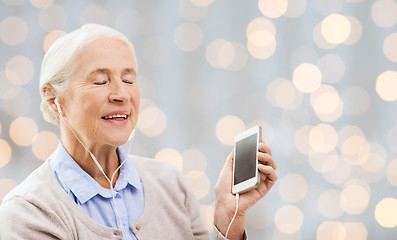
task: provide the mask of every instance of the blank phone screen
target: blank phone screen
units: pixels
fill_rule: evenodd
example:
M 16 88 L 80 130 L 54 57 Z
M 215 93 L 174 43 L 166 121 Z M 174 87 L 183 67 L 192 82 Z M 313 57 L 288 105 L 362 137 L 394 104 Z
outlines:
M 254 177 L 255 177 L 257 169 L 256 168 L 257 156 L 256 158 L 257 148 L 257 134 L 254 134 L 237 142 L 236 141 L 235 157 L 234 162 L 235 160 L 235 164 L 234 185 L 238 184 Z

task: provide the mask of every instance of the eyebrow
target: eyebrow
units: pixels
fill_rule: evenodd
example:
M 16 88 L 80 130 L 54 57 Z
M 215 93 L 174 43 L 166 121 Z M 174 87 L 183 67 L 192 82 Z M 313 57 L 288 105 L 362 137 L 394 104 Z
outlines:
M 109 74 L 111 72 L 110 69 L 106 68 L 98 68 L 86 74 L 86 78 L 88 78 L 93 75 L 98 74 Z M 128 74 L 132 74 L 136 75 L 136 71 L 132 68 L 126 68 L 122 70 L 121 75 Z
M 136 75 L 136 71 L 132 68 L 125 68 L 127 69 L 123 69 L 122 74 L 132 74 Z

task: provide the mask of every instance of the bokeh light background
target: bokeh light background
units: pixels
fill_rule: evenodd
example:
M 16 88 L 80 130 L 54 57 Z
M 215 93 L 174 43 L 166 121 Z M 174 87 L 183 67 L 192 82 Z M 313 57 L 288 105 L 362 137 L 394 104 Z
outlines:
M 39 110 L 39 77 L 41 61 L 47 49 L 55 39 L 85 23 L 94 22 L 111 26 L 127 35 L 136 47 L 140 67 L 139 82 L 142 92 L 141 113 L 130 154 L 141 155 L 175 163 L 189 179 L 200 202 L 204 221 L 211 232 L 214 198 L 213 189 L 224 160 L 231 150 L 234 136 L 239 132 L 258 123 L 263 127 L 265 141 L 271 145 L 278 167 L 279 180 L 270 193 L 247 213 L 247 229 L 251 239 L 354 239 L 396 239 L 397 232 L 397 0 L 262 0 L 256 1 L 232 0 L 181 0 L 177 1 L 137 0 L 104 1 L 0 0 L 0 199 L 46 159 L 60 141 L 58 128 L 44 121 Z

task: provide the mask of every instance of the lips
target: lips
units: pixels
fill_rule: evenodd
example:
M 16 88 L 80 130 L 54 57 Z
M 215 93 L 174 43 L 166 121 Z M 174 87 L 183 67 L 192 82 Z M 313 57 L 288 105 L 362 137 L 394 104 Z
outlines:
M 110 112 L 105 115 L 101 117 L 102 119 L 107 121 L 116 123 L 117 122 L 121 123 L 122 122 L 127 122 L 125 121 L 129 118 L 130 112 L 128 111 L 122 110 L 118 110 L 116 111 Z
M 109 120 L 124 120 L 128 118 L 128 115 L 126 114 L 115 114 L 111 115 L 103 116 L 102 119 Z

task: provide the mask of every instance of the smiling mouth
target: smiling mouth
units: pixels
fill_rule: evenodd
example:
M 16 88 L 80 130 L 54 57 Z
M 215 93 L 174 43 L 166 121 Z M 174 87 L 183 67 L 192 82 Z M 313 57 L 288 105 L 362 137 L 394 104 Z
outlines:
M 102 117 L 102 119 L 107 120 L 115 120 L 120 121 L 124 120 L 128 118 L 128 115 L 124 114 L 113 114 L 115 115 L 110 115 Z

